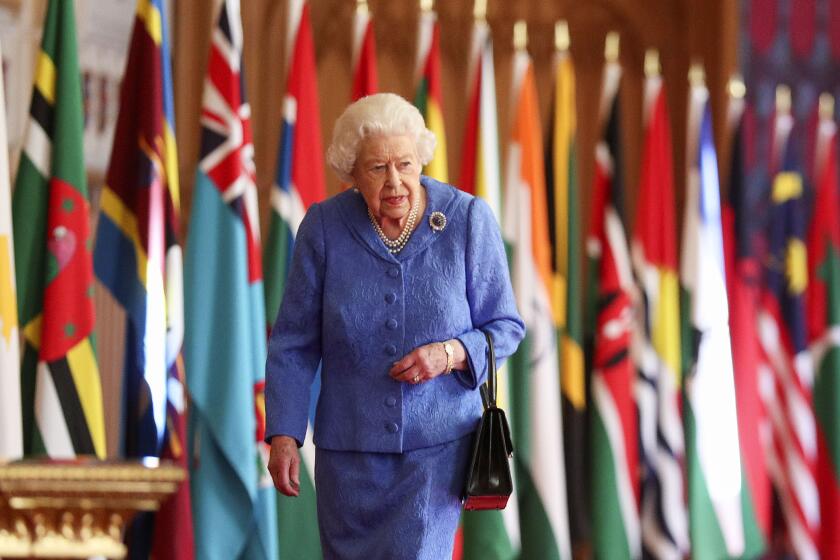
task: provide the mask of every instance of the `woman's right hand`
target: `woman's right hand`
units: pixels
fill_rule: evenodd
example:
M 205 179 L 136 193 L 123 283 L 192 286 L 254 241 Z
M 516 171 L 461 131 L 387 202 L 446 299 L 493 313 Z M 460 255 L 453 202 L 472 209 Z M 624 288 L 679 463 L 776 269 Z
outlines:
M 274 436 L 271 440 L 269 461 L 267 467 L 272 477 L 276 489 L 283 494 L 292 497 L 298 496 L 300 488 L 299 476 L 300 466 L 300 457 L 296 440 L 292 437 L 280 435 Z

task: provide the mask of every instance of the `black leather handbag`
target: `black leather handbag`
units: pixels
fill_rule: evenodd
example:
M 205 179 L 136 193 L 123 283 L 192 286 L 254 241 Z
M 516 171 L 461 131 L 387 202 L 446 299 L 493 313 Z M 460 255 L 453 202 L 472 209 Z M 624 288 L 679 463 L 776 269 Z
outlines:
M 497 406 L 497 377 L 495 357 L 492 337 L 485 331 L 488 347 L 488 369 L 487 382 L 480 387 L 484 408 L 479 428 L 476 432 L 464 495 L 464 509 L 469 510 L 477 510 L 504 509 L 513 490 L 511 471 L 509 460 L 513 453 L 510 429 L 504 411 Z

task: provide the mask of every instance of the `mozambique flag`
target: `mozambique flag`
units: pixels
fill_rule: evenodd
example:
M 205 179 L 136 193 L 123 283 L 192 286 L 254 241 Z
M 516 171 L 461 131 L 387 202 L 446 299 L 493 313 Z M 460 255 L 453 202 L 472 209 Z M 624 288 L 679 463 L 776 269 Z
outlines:
M 15 285 L 15 272 L 11 209 L 11 187 L 9 179 L 8 147 L 7 143 L 3 76 L 0 72 L 0 461 L 19 459 L 23 452 L 20 388 L 19 332 L 17 318 L 17 301 Z
M 352 64 L 353 72 L 352 81 L 351 102 L 378 92 L 378 82 L 374 28 L 366 1 L 357 3 L 354 19 L 352 53 Z
M 582 289 L 578 189 L 576 170 L 576 134 L 575 71 L 573 61 L 567 51 L 557 52 L 554 67 L 554 89 L 551 110 L 551 129 L 549 133 L 545 157 L 549 231 L 552 248 L 552 285 L 555 323 L 557 324 L 560 361 L 561 389 L 569 517 L 572 539 L 576 544 L 585 542 L 589 536 L 586 463 L 586 397 L 581 294 Z
M 774 177 L 771 192 L 771 212 L 767 234 L 768 255 L 765 261 L 764 284 L 758 321 L 763 358 L 770 378 L 761 380 L 762 397 L 772 426 L 772 438 L 766 451 L 769 472 L 776 491 L 791 551 L 800 559 L 819 558 L 817 543 L 820 520 L 819 494 L 816 481 L 817 445 L 816 422 L 812 405 L 813 362 L 808 346 L 807 319 L 804 294 L 808 283 L 808 259 L 804 236 L 806 229 L 803 180 L 794 160 L 794 143 L 786 138 L 777 153 L 783 156 L 781 169 Z M 777 124 L 783 120 L 777 114 Z
M 271 219 L 270 230 L 264 253 L 266 310 L 269 329 L 279 310 L 290 264 L 295 236 L 300 223 L 309 206 L 325 198 L 326 192 L 322 154 L 317 78 L 311 27 L 309 4 L 301 0 L 292 0 L 289 5 L 287 52 L 291 53 L 287 79 L 287 90 L 283 103 L 283 119 L 277 165 L 277 180 L 271 191 Z M 303 467 L 300 474 L 301 487 L 300 496 L 293 500 L 277 494 L 278 526 L 279 546 L 284 558 L 314 558 L 322 556 L 318 531 L 314 481 L 314 446 L 310 432 L 301 450 Z M 317 392 L 312 400 L 317 402 Z
M 126 457 L 163 456 L 187 468 L 184 370 L 181 355 L 183 332 L 182 252 L 180 244 L 180 204 L 177 151 L 175 142 L 172 81 L 165 14 L 160 0 L 139 0 L 123 81 L 113 149 L 102 195 L 94 260 L 96 275 L 126 312 L 126 337 L 123 377 L 122 452 Z M 189 484 L 181 484 L 176 494 L 164 503 L 156 516 L 156 528 L 153 532 L 151 515 L 140 516 L 129 531 L 131 557 L 146 558 L 152 549 L 156 558 L 190 558 L 194 556 Z
M 249 108 L 243 88 L 242 53 L 243 38 L 238 1 L 227 0 L 221 4 L 211 42 L 201 118 L 202 140 L 195 185 L 185 266 L 186 324 L 184 351 L 192 406 L 189 418 L 190 469 L 197 557 L 204 559 L 255 558 L 278 558 L 276 496 L 266 465 L 264 390 L 264 371 L 266 356 L 266 332 L 259 223 Z
M 464 190 L 484 199 L 492 209 L 497 219 L 501 223 L 501 173 L 499 163 L 499 150 L 492 39 L 489 27 L 485 20 L 479 18 L 473 25 L 469 66 L 468 96 L 469 102 L 461 163 L 461 176 L 458 186 Z M 463 558 L 467 560 L 512 560 L 517 557 L 520 546 L 517 500 L 515 493 L 505 510 L 465 511 L 462 516 Z M 510 378 L 507 374 L 507 366 L 499 371 L 499 399 L 503 408 L 510 411 Z
M 660 558 L 678 558 L 688 552 L 688 529 L 683 476 L 684 448 L 681 413 L 681 378 L 680 317 L 676 214 L 671 139 L 665 88 L 659 73 L 647 77 L 645 86 L 646 126 L 635 229 L 632 250 L 633 265 L 643 298 L 644 321 L 640 326 L 639 377 L 638 397 L 642 474 L 641 503 L 641 526 L 643 547 L 647 553 Z
M 685 421 L 691 551 L 693 558 L 708 559 L 754 557 L 761 552 L 762 544 L 751 511 L 744 511 L 742 474 L 729 320 L 717 158 L 714 143 L 708 91 L 704 85 L 694 84 L 690 95 L 689 146 L 695 148 L 688 154 L 690 166 L 687 185 L 681 270 L 681 280 L 684 291 L 684 348 L 691 348 L 691 353 L 684 356 L 686 366 L 684 417 Z
M 809 287 L 806 293 L 809 341 L 814 359 L 814 406 L 817 422 L 817 482 L 820 499 L 820 516 L 821 526 L 818 548 L 821 558 L 840 558 L 840 451 L 840 339 L 837 334 L 840 329 L 840 200 L 838 180 L 837 128 L 832 114 L 822 116 L 818 125 L 816 178 L 817 188 L 813 217 L 808 236 Z
M 440 58 L 440 29 L 436 13 L 431 10 L 426 10 L 421 13 L 418 35 L 417 68 L 416 67 L 417 85 L 414 103 L 424 117 L 427 128 L 435 134 L 436 142 L 432 160 L 425 165 L 423 173 L 443 182 L 449 182 L 448 174 L 445 127 L 443 115 Z
M 19 323 L 24 336 L 24 351 L 21 369 L 22 399 L 25 455 L 46 454 L 52 457 L 70 457 L 87 454 L 105 458 L 105 436 L 102 394 L 93 338 L 94 321 L 93 282 L 88 196 L 82 146 L 83 117 L 73 2 L 51 0 L 48 4 L 41 47 L 37 60 L 31 106 L 12 204 Z
M 619 99 L 618 92 L 621 70 L 616 62 L 608 62 L 604 69 L 601 105 L 606 110 L 603 136 L 596 146 L 591 229 L 587 242 L 595 298 L 591 388 L 592 407 L 590 423 L 592 541 L 594 557 L 603 559 L 640 557 L 638 417 L 634 397 L 636 374 L 629 352 L 634 324 L 632 306 L 633 277 L 622 215 L 623 185 Z
M 504 205 L 503 230 L 511 249 L 512 281 L 518 307 L 528 330 L 527 336 L 508 364 L 512 387 L 512 428 L 518 449 L 514 456 L 521 534 L 522 558 L 571 558 L 566 498 L 557 339 L 553 320 L 551 254 L 547 209 L 542 143 L 534 69 L 530 57 L 524 49 L 517 49 L 514 55 L 512 88 L 513 114 L 507 160 L 507 173 Z
M 768 422 L 759 392 L 759 361 L 760 347 L 757 328 L 758 301 L 760 296 L 761 276 L 759 263 L 753 248 L 755 221 L 751 219 L 753 206 L 745 177 L 745 160 L 744 132 L 748 121 L 749 112 L 743 102 L 733 98 L 730 102 L 731 122 L 734 126 L 729 178 L 728 199 L 724 211 L 724 237 L 726 253 L 726 272 L 730 329 L 743 479 L 742 506 L 746 530 L 746 549 L 755 541 L 759 554 L 765 547 L 771 536 L 772 513 L 772 490 L 764 454 L 764 445 L 761 437 L 756 437 Z

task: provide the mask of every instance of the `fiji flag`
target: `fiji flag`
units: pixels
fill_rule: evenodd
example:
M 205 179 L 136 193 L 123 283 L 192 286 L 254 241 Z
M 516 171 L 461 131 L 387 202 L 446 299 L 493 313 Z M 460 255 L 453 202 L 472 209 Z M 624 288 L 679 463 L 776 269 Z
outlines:
M 316 69 L 308 4 L 301 0 L 291 0 L 288 12 L 287 52 L 290 56 L 288 65 L 287 91 L 283 101 L 283 118 L 276 185 L 272 188 L 271 197 L 272 210 L 270 231 L 265 250 L 266 306 L 269 331 L 280 307 L 291 259 L 294 240 L 299 225 L 307 209 L 313 204 L 325 198 L 326 194 L 323 166 Z M 301 494 L 295 501 L 278 495 L 278 534 L 283 558 L 315 558 L 321 556 L 314 488 L 314 446 L 309 429 L 309 435 L 301 450 L 304 468 L 300 474 Z M 318 382 L 313 385 L 313 403 L 317 402 Z
M 185 356 L 192 407 L 190 417 L 190 466 L 197 558 L 277 558 L 275 492 L 265 466 L 263 372 L 266 357 L 265 316 L 256 186 L 250 125 L 250 109 L 244 95 L 241 58 L 243 39 L 238 0 L 228 0 L 222 3 L 212 35 L 201 117 L 202 143 L 195 187 L 185 267 L 187 332 L 185 338 Z
M 96 275 L 126 311 L 126 344 L 124 361 L 122 451 L 126 457 L 164 456 L 186 467 L 185 440 L 184 375 L 181 354 L 183 335 L 182 251 L 180 244 L 180 212 L 177 155 L 175 142 L 171 71 L 166 33 L 165 11 L 161 9 L 161 0 L 139 0 L 122 90 L 121 103 L 111 159 L 102 196 L 94 263 Z M 189 485 L 183 484 L 174 497 L 165 503 L 156 517 L 160 529 L 150 539 L 150 516 L 139 517 L 130 534 L 132 556 L 147 557 L 152 546 L 158 558 L 193 558 Z

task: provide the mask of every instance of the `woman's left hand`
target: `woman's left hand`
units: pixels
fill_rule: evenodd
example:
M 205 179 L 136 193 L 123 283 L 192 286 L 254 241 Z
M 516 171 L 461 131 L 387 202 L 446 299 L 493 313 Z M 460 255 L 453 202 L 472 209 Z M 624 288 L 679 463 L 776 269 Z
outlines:
M 388 373 L 396 381 L 416 384 L 430 380 L 446 372 L 447 364 L 447 357 L 443 342 L 436 342 L 418 347 L 395 363 Z M 451 340 L 454 351 L 454 365 L 457 370 L 465 361 L 465 352 L 459 340 Z

